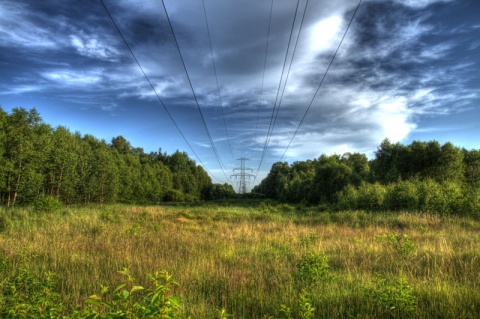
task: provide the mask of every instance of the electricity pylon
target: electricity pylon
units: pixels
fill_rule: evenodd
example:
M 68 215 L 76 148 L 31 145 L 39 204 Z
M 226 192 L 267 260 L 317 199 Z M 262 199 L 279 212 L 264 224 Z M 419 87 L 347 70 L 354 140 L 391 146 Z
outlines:
M 246 171 L 253 171 L 253 169 L 246 167 L 245 166 L 245 161 L 250 160 L 248 159 L 243 157 L 238 159 L 236 159 L 240 161 L 240 167 L 234 169 L 233 171 L 239 170 L 241 172 L 231 175 L 231 177 L 239 177 L 238 186 L 239 186 L 238 193 L 243 194 L 247 193 L 247 185 L 250 181 L 250 177 L 254 177 L 254 175 L 252 174 L 247 173 Z M 247 182 L 247 178 L 248 176 L 248 180 Z

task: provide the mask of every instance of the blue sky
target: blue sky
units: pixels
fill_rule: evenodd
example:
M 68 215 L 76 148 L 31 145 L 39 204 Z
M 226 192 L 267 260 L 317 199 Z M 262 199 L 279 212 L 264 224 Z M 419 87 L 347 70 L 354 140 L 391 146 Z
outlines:
M 314 95 L 357 5 L 357 0 L 309 0 L 299 0 L 289 52 L 287 48 L 297 6 L 296 0 L 274 0 L 270 23 L 271 2 L 254 0 L 164 0 L 198 103 L 194 99 L 161 0 L 103 0 L 155 89 L 155 93 L 145 78 L 99 0 L 80 1 L 66 0 L 2 0 L 0 4 L 0 104 L 7 112 L 14 107 L 37 108 L 45 122 L 110 141 L 115 136 L 122 135 L 136 147 L 142 147 L 147 152 L 161 150 L 171 153 L 178 149 L 187 152 L 191 158 L 204 164 L 217 182 L 236 182 L 227 178 L 239 164 L 236 158 L 247 156 L 259 183 L 274 162 L 281 160 L 291 162 L 315 158 L 322 154 L 361 152 L 371 156 L 384 138 L 409 144 L 412 140 L 451 142 L 466 149 L 480 148 L 480 0 L 364 0 L 317 95 Z M 260 162 L 272 117 L 278 111 L 276 120 L 261 167 Z M 157 98 L 156 93 L 193 149 L 186 142 Z M 311 101 L 311 106 L 294 139 L 291 139 Z M 210 48 L 205 12 L 207 16 L 214 59 Z M 218 153 L 220 161 L 216 158 L 213 145 Z M 291 140 L 291 145 L 281 158 Z

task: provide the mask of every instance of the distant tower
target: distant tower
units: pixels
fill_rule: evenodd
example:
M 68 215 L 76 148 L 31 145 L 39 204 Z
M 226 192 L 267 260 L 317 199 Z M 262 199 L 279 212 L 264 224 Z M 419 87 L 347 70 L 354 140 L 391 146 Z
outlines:
M 241 172 L 232 175 L 230 176 L 239 177 L 238 186 L 239 186 L 238 191 L 241 195 L 247 193 L 247 183 L 249 183 L 249 181 L 250 177 L 254 177 L 254 175 L 252 174 L 246 173 L 246 171 L 254 171 L 250 168 L 245 167 L 245 161 L 250 160 L 248 159 L 243 157 L 238 159 L 236 159 L 240 161 L 240 167 L 234 169 L 233 171 L 235 172 L 237 170 Z M 248 181 L 247 179 L 248 176 Z

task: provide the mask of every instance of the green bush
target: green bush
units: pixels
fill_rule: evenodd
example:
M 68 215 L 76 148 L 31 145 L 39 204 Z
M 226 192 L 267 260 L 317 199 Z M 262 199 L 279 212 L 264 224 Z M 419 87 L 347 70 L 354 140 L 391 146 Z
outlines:
M 37 199 L 34 204 L 34 211 L 37 213 L 53 213 L 61 209 L 63 205 L 62 204 L 56 197 L 48 195 L 42 195 L 37 198 Z
M 0 232 L 3 232 L 9 229 L 10 228 L 12 223 L 10 217 L 4 212 L 0 211 Z
M 413 291 L 405 277 L 402 275 L 394 281 L 387 281 L 386 279 L 379 276 L 375 279 L 371 286 L 366 288 L 368 296 L 372 299 L 373 303 L 377 308 L 376 310 L 379 318 L 407 318 L 412 316 L 416 310 L 417 304 L 417 300 L 413 293 Z
M 472 188 L 465 191 L 465 195 L 463 199 L 459 208 L 458 214 L 465 216 L 469 216 L 477 220 L 480 220 L 480 188 Z
M 166 191 L 163 198 L 163 201 L 168 202 L 183 202 L 185 201 L 185 197 L 183 193 L 180 191 L 172 189 L 170 189 Z
M 387 188 L 387 192 L 385 200 L 387 209 L 399 211 L 399 210 L 414 211 L 418 210 L 419 196 L 417 190 L 416 183 L 412 181 L 401 181 L 391 184 Z
M 419 205 L 419 210 L 425 212 L 437 214 L 439 213 L 443 213 L 447 210 L 448 204 L 448 198 L 446 198 L 441 186 L 439 183 L 431 179 L 426 179 L 418 183 Z
M 177 297 L 170 295 L 169 290 L 174 286 L 178 286 L 178 284 L 172 280 L 172 276 L 165 272 L 156 273 L 149 276 L 153 283 L 153 287 L 146 287 L 135 285 L 135 280 L 130 274 L 128 269 L 123 269 L 120 273 L 127 277 L 127 281 L 119 285 L 112 291 L 106 286 L 102 286 L 100 295 L 91 295 L 86 302 L 94 306 L 94 310 L 84 310 L 84 319 L 102 318 L 110 319 L 117 318 L 168 318 L 173 319 L 180 318 L 181 305 L 182 301 Z
M 445 182 L 441 184 L 444 196 L 447 200 L 446 210 L 441 213 L 443 214 L 456 215 L 461 214 L 462 206 L 464 198 L 464 193 L 460 185 L 454 182 Z
M 378 211 L 384 208 L 384 203 L 387 192 L 387 190 L 385 186 L 378 183 L 372 184 L 366 183 L 362 183 L 359 187 L 357 193 L 357 209 L 362 209 L 370 211 Z
M 297 265 L 297 271 L 295 275 L 295 279 L 303 286 L 308 286 L 316 284 L 319 280 L 329 278 L 329 273 L 330 267 L 328 263 L 328 257 L 320 253 L 309 253 L 304 256 L 298 260 Z
M 357 188 L 352 185 L 349 185 L 342 191 L 338 194 L 338 208 L 341 210 L 353 210 L 360 209 L 370 211 L 378 211 L 384 209 L 385 203 L 385 199 L 387 192 L 386 186 L 377 183 L 373 184 L 367 183 L 363 183 Z
M 353 210 L 357 209 L 358 205 L 358 192 L 357 188 L 352 185 L 348 185 L 341 191 L 337 194 L 337 208 L 340 210 Z
M 15 269 L 9 269 L 7 259 L 2 260 L 0 288 L 0 318 L 59 318 L 64 310 L 60 295 L 54 289 L 56 285 L 53 273 L 47 272 L 42 276 L 35 276 L 31 270 L 32 257 L 26 247 L 20 254 L 20 259 Z

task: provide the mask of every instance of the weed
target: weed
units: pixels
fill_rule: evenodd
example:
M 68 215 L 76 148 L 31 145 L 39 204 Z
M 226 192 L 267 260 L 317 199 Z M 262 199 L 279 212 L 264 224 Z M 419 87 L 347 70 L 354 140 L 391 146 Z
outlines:
M 57 198 L 53 196 L 44 195 L 38 197 L 34 204 L 34 211 L 37 213 L 52 213 L 56 212 L 62 208 L 62 204 Z
M 6 213 L 0 212 L 0 232 L 4 232 L 8 230 L 11 227 L 12 223 L 10 218 Z
M 330 267 L 328 263 L 328 257 L 322 254 L 318 253 L 308 253 L 297 262 L 297 272 L 295 275 L 296 280 L 303 286 L 310 286 L 315 284 L 321 279 L 325 279 L 329 278 L 329 273 Z
M 178 284 L 172 280 L 172 276 L 165 271 L 148 276 L 153 282 L 153 287 L 146 287 L 134 285 L 135 281 L 127 268 L 119 272 L 127 277 L 127 281 L 119 285 L 110 293 L 110 289 L 106 286 L 102 286 L 100 295 L 91 295 L 86 301 L 97 309 L 84 311 L 85 319 L 102 318 L 110 319 L 117 318 L 166 318 L 175 319 L 180 318 L 181 300 L 177 297 L 169 295 L 169 291 L 172 286 L 178 286 Z
M 410 316 L 416 311 L 417 301 L 412 289 L 403 275 L 400 275 L 400 277 L 393 281 L 388 281 L 384 278 L 379 276 L 375 279 L 372 286 L 365 288 L 367 289 L 367 293 L 378 308 L 378 310 L 382 317 L 389 316 L 395 318 L 402 318 Z
M 386 243 L 398 253 L 405 256 L 412 256 L 415 252 L 415 247 L 410 237 L 405 234 L 402 236 L 395 234 L 391 233 L 387 235 L 376 236 L 380 241 Z
M 20 261 L 13 275 L 0 282 L 0 317 L 5 318 L 55 318 L 59 317 L 63 310 L 60 294 L 54 291 L 56 284 L 53 272 L 47 272 L 42 276 L 37 276 L 32 273 L 31 268 L 31 257 L 27 246 L 20 252 Z M 2 263 L 2 272 L 7 270 L 6 263 L 6 259 Z
M 300 242 L 302 246 L 306 246 L 307 247 L 311 245 L 311 244 L 315 244 L 319 239 L 320 238 L 317 233 L 313 232 L 302 238 Z

